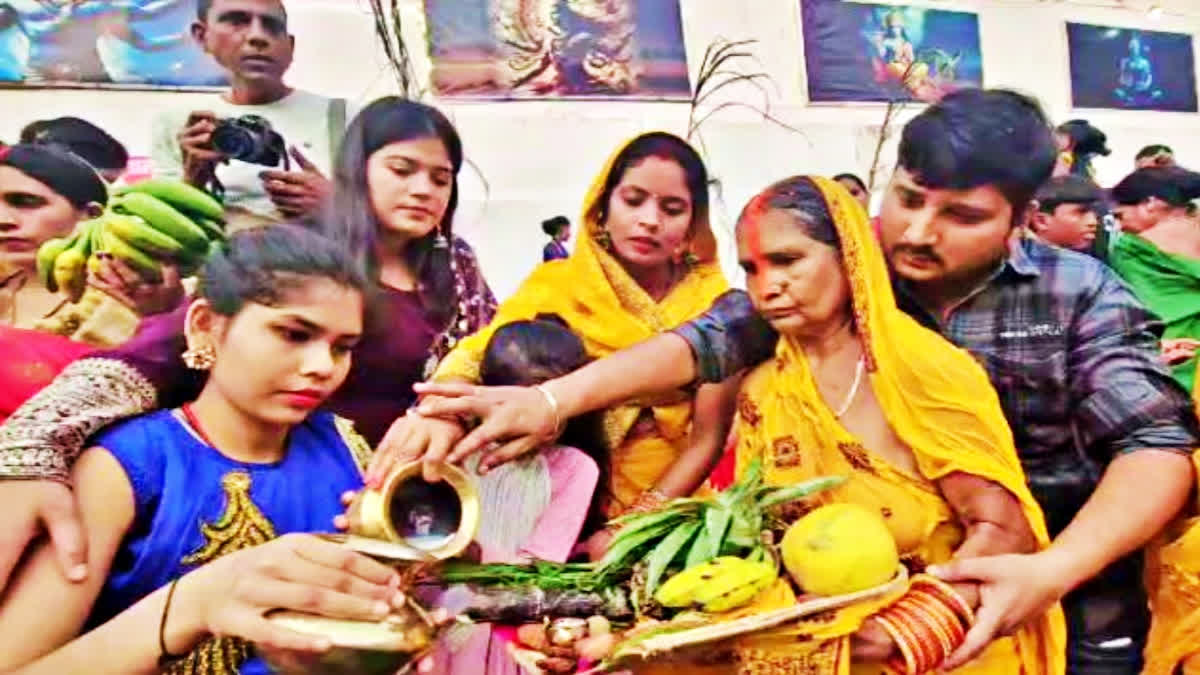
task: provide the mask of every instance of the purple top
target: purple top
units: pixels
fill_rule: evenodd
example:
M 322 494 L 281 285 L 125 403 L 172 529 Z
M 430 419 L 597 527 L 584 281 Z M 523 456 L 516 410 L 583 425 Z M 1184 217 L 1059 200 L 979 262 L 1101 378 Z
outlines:
M 422 380 L 431 345 L 438 332 L 423 311 L 416 293 L 384 288 L 377 294 L 375 313 L 358 348 L 354 352 L 351 370 L 345 382 L 329 401 L 327 407 L 337 414 L 354 421 L 358 431 L 374 446 L 381 440 L 393 421 L 402 415 L 416 401 L 412 385 Z

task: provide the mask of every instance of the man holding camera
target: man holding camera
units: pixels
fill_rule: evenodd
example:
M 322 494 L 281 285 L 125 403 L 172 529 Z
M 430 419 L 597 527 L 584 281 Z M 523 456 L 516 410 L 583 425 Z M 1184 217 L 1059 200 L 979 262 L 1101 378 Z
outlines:
M 318 212 L 330 194 L 332 160 L 347 120 L 345 99 L 331 99 L 291 88 L 282 79 L 293 58 L 294 38 L 287 30 L 287 14 L 281 0 L 197 0 L 197 20 L 191 27 L 192 35 L 228 74 L 232 87 L 206 110 L 178 111 L 160 116 L 155 123 L 153 150 L 155 173 L 174 178 L 223 194 L 232 229 L 285 220 L 302 219 Z

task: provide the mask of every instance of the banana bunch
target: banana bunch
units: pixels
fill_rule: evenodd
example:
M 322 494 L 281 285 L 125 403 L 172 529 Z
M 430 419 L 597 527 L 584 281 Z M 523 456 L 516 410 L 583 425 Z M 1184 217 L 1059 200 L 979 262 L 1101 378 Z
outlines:
M 75 303 L 82 297 L 88 273 L 100 263 L 94 254 L 105 253 L 123 261 L 150 282 L 161 280 L 161 266 L 165 263 L 178 264 L 184 277 L 193 274 L 205 260 L 213 244 L 224 240 L 224 210 L 219 202 L 206 192 L 181 181 L 157 179 L 120 187 L 111 194 L 107 210 L 97 218 L 79 223 L 71 236 L 49 240 L 40 247 L 37 256 L 37 267 L 40 281 L 51 291 L 64 292 Z
M 748 558 L 729 556 L 720 556 L 686 569 L 674 575 L 659 587 L 653 598 L 666 608 L 698 607 L 707 613 L 720 613 L 741 607 L 751 602 L 778 579 L 778 566 L 775 561 L 765 559 L 765 550 L 760 548 Z
M 824 477 L 785 487 L 770 487 L 762 484 L 760 462 L 754 461 L 739 482 L 711 498 L 686 498 L 672 500 L 656 511 L 626 515 L 611 522 L 618 529 L 604 557 L 598 564 L 600 573 L 644 567 L 644 581 L 641 592 L 647 597 L 655 597 L 660 581 L 668 570 L 682 570 L 686 573 L 716 559 L 727 561 L 730 556 L 753 559 L 766 554 L 763 533 L 768 510 L 777 505 L 800 499 L 844 482 L 842 477 Z M 711 600 L 716 608 L 738 598 L 739 594 L 725 595 L 731 589 L 713 584 L 710 589 L 720 591 L 707 600 L 689 597 L 687 604 L 707 605 Z

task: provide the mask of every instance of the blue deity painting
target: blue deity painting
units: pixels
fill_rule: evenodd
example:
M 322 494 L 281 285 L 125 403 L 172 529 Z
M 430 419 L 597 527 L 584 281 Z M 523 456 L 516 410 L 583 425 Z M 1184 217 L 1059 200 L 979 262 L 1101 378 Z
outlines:
M 1109 108 L 1193 112 L 1197 111 L 1197 100 L 1192 35 L 1067 23 L 1073 102 L 1076 108 Z
M 802 0 L 802 16 L 809 95 L 811 101 L 879 101 L 902 100 L 936 101 L 949 92 L 964 87 L 982 86 L 982 62 L 977 14 L 897 5 L 883 5 L 835 0 Z
M 191 38 L 189 27 L 195 18 L 196 0 L 0 0 L 0 84 L 35 86 L 141 86 L 196 87 L 219 86 L 225 83 L 225 74 Z

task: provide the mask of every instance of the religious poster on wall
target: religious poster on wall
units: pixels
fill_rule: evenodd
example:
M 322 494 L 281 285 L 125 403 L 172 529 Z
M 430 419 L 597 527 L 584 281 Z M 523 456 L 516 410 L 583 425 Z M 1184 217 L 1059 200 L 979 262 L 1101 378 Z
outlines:
M 895 101 L 936 101 L 949 92 L 962 87 L 982 87 L 982 62 L 978 16 L 970 12 L 949 11 L 901 5 L 885 5 L 836 0 L 800 0 L 809 100 L 814 102 Z
M 1073 105 L 1077 108 L 1105 108 L 1192 112 L 1198 111 L 1192 35 L 1186 34 L 1068 23 L 1067 28 Z
M 432 60 L 434 90 L 439 96 L 499 99 L 520 98 L 603 98 L 690 99 L 690 87 L 678 0 L 424 0 Z
M 152 87 L 187 88 L 221 86 L 226 82 L 225 74 L 191 37 L 190 28 L 196 17 L 196 0 L 0 0 L 0 86 L 78 86 L 147 88 Z

